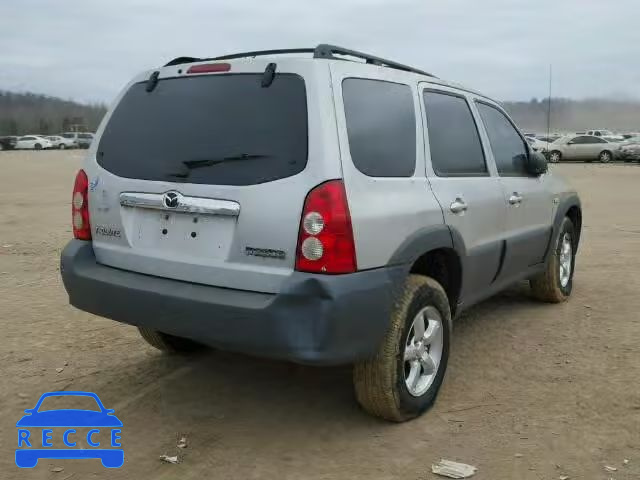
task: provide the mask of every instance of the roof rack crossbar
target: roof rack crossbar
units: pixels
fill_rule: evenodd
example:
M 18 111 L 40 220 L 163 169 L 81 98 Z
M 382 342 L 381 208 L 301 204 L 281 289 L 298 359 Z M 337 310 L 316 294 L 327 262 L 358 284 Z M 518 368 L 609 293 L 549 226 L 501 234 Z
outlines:
M 333 45 L 327 44 L 320 44 L 314 48 L 299 48 L 252 51 L 225 55 L 209 58 L 179 57 L 168 62 L 165 66 L 170 66 L 202 61 L 221 60 L 227 60 L 251 57 L 277 55 L 301 53 L 313 53 L 314 58 L 346 60 L 345 58 L 335 56 L 338 55 L 362 59 L 368 64 L 392 68 L 436 78 L 433 74 L 383 58 Z

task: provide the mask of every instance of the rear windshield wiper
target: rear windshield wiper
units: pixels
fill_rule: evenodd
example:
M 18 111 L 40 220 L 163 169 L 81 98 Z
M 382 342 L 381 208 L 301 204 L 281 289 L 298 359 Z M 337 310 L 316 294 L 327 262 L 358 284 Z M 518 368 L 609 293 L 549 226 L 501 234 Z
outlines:
M 229 161 L 242 160 L 246 160 L 269 157 L 269 155 L 261 154 L 255 154 L 244 153 L 240 154 L 229 156 L 218 159 L 192 160 L 184 161 L 182 162 L 189 170 L 216 165 L 222 163 Z
M 188 170 L 186 172 L 170 173 L 168 175 L 169 177 L 180 178 L 184 179 L 189 177 L 192 170 L 200 168 L 207 167 L 230 161 L 247 160 L 270 157 L 270 155 L 262 154 L 256 154 L 242 153 L 240 154 L 228 156 L 217 159 L 189 160 L 182 162 Z

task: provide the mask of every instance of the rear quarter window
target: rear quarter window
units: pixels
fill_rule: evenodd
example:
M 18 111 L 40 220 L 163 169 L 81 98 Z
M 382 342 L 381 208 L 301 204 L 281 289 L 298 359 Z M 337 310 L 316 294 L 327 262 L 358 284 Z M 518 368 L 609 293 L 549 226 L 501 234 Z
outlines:
M 354 166 L 364 174 L 373 177 L 409 177 L 414 174 L 416 161 L 416 120 L 412 90 L 408 85 L 376 80 L 348 78 L 342 82 L 342 91 L 350 153 Z

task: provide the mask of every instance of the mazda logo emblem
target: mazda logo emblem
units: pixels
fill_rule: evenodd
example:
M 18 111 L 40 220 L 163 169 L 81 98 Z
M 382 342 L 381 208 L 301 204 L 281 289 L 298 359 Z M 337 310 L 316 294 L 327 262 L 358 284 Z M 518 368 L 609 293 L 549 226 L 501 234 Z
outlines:
M 173 209 L 177 207 L 178 207 L 180 194 L 177 192 L 172 191 L 165 193 L 163 196 L 163 204 L 166 208 L 170 208 Z

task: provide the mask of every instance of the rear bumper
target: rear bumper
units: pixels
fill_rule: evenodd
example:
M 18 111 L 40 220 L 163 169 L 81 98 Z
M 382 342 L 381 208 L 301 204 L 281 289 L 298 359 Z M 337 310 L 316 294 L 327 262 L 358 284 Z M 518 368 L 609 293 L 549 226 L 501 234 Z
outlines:
M 402 266 L 372 270 L 346 275 L 317 275 L 294 272 L 277 295 L 201 285 L 120 270 L 97 263 L 90 242 L 72 240 L 61 254 L 61 274 L 71 304 L 82 310 L 128 324 L 153 328 L 174 335 L 193 339 L 217 348 L 308 364 L 329 365 L 345 364 L 371 356 L 377 349 L 387 329 L 396 288 L 401 283 L 407 270 Z

